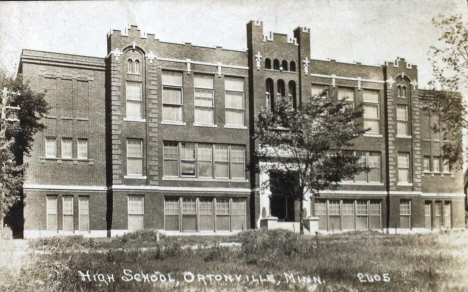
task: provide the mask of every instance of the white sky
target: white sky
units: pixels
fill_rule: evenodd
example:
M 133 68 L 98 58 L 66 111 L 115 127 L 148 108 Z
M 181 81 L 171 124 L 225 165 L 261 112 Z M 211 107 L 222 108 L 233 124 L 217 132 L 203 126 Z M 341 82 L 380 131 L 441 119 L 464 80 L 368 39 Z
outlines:
M 251 20 L 263 20 L 265 35 L 272 31 L 292 35 L 293 28 L 304 26 L 311 28 L 311 56 L 315 59 L 334 59 L 348 62 L 355 61 L 378 66 L 386 61 L 392 61 L 398 56 L 418 65 L 420 87 L 424 86 L 431 77 L 431 68 L 427 59 L 429 47 L 437 44 L 440 33 L 432 25 L 432 18 L 441 13 L 446 15 L 463 14 L 466 18 L 467 10 L 466 0 L 418 0 L 396 1 L 389 0 L 297 1 L 272 0 L 268 1 L 185 1 L 98 2 L 0 2 L 0 67 L 15 74 L 22 48 L 101 57 L 106 55 L 106 34 L 111 28 L 123 30 L 130 24 L 134 24 L 147 33 L 154 33 L 161 41 L 182 43 L 189 42 L 195 45 L 211 46 L 216 45 L 226 48 L 242 50 L 246 48 L 246 23 Z

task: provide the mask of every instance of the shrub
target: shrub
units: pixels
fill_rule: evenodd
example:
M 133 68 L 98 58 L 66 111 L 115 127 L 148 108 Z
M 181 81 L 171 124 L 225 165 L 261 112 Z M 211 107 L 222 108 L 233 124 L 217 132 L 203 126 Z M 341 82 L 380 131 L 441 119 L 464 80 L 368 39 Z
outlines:
M 248 263 L 254 264 L 267 263 L 279 263 L 282 259 L 295 256 L 301 251 L 299 235 L 290 231 L 278 229 L 276 230 L 261 230 L 251 230 L 243 232 L 238 235 L 242 246 L 242 250 Z

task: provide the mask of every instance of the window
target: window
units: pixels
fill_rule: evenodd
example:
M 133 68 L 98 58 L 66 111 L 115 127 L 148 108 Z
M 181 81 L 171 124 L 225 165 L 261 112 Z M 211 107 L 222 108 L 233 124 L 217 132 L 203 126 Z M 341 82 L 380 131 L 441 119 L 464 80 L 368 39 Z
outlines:
M 57 231 L 58 228 L 57 223 L 57 196 L 55 195 L 47 195 L 46 199 L 47 211 L 47 230 L 50 231 Z
M 136 119 L 142 119 L 142 84 L 138 82 L 126 82 L 126 117 Z
M 273 111 L 274 109 L 275 104 L 274 89 L 274 84 L 272 79 L 270 78 L 269 77 L 266 81 L 266 107 Z
M 133 61 L 130 59 L 128 59 L 127 64 L 127 71 L 128 73 L 132 73 L 133 69 Z
M 279 70 L 280 68 L 280 63 L 278 59 L 275 59 L 273 65 L 273 69 L 275 70 Z
M 88 140 L 86 139 L 78 139 L 77 156 L 78 159 L 87 159 L 88 157 Z
M 195 168 L 196 163 L 195 148 L 195 143 L 181 143 L 181 175 L 184 176 L 195 176 Z
M 328 86 L 324 85 L 312 84 L 311 87 L 311 96 L 314 97 L 328 97 Z M 326 91 L 325 93 L 323 92 Z
M 281 78 L 279 81 L 278 79 L 277 86 L 277 92 L 278 98 L 284 98 L 285 96 L 285 84 L 283 80 Z
M 444 202 L 444 227 L 450 229 L 451 227 L 451 202 L 446 202 L 448 201 Z
M 282 70 L 287 71 L 288 71 L 288 62 L 285 60 L 283 60 L 282 63 Z
M 194 78 L 195 96 L 195 123 L 214 124 L 214 100 L 213 79 L 213 75 L 204 75 L 196 74 Z
M 356 181 L 373 182 L 380 182 L 381 180 L 381 170 L 380 172 L 381 167 L 380 154 L 379 152 L 369 152 L 362 154 L 360 162 L 366 166 L 370 168 L 370 170 L 368 173 L 364 172 L 362 172 L 356 175 L 355 179 Z
M 215 145 L 215 177 L 218 178 L 229 178 L 229 149 L 227 145 Z
M 225 98 L 226 118 L 225 125 L 233 125 L 244 126 L 244 78 L 225 77 Z
M 434 207 L 434 209 L 433 228 L 437 229 L 441 228 L 442 220 L 441 221 L 442 211 L 442 202 L 438 201 L 440 202 L 435 202 Z
M 135 60 L 135 73 L 140 73 L 140 62 L 139 60 Z
M 46 158 L 56 158 L 57 156 L 56 138 L 46 138 L 46 145 L 45 154 Z
M 409 153 L 398 153 L 398 182 L 407 183 L 409 182 Z
M 176 176 L 176 178 L 179 174 L 178 169 L 178 143 L 176 142 L 164 142 L 164 161 L 163 165 L 164 171 L 164 176 Z
M 72 158 L 73 154 L 72 153 L 72 139 L 70 138 L 62 138 L 62 152 L 61 154 L 62 158 Z
M 423 165 L 423 171 L 426 172 L 430 172 L 430 157 L 428 156 L 424 156 Z
M 382 229 L 382 213 L 381 200 L 316 200 L 314 204 L 314 211 L 315 216 L 319 217 L 319 230 L 352 230 L 356 229 L 360 230 L 369 229 Z
M 401 97 L 402 93 L 402 90 L 400 85 L 398 85 L 397 88 L 397 96 L 400 97 Z
M 63 230 L 66 231 L 72 231 L 74 230 L 74 226 L 73 205 L 73 197 L 71 196 L 64 196 L 62 197 L 63 207 Z
M 411 227 L 411 200 L 400 200 L 400 228 L 406 229 L 410 229 Z
M 244 230 L 246 226 L 247 203 L 245 198 L 205 198 L 165 198 L 165 230 L 178 231 L 221 231 Z M 179 222 L 182 222 L 181 228 L 179 228 Z
M 351 108 L 354 108 L 354 89 L 350 88 L 339 88 L 338 91 L 338 99 L 341 100 L 345 100 L 347 105 Z
M 197 150 L 198 154 L 198 176 L 201 177 L 212 177 L 212 145 L 208 144 L 198 144 Z
M 440 157 L 438 156 L 434 156 L 433 159 L 433 171 L 436 172 L 440 172 Z
M 444 173 L 449 173 L 450 171 L 450 167 L 448 159 L 444 158 L 443 161 L 443 163 L 442 168 Z
M 425 227 L 429 229 L 432 229 L 432 212 L 431 207 L 432 209 L 431 203 L 430 201 L 426 201 L 425 204 Z
M 245 146 L 193 143 L 179 142 L 170 142 L 164 141 L 164 176 L 169 177 L 178 177 L 179 173 L 178 169 L 180 169 L 180 176 L 187 177 L 239 179 L 245 179 Z M 179 148 L 180 150 L 180 162 L 179 159 Z
M 138 139 L 128 139 L 127 142 L 127 175 L 142 176 L 143 174 L 143 153 L 142 149 L 143 145 L 142 140 Z
M 405 105 L 397 105 L 397 135 L 401 135 L 406 136 L 409 134 L 408 125 L 408 107 Z
M 265 69 L 272 69 L 271 59 L 267 58 L 265 60 Z
M 128 230 L 140 230 L 144 228 L 144 196 L 139 196 L 129 195 L 128 198 Z
M 296 63 L 293 61 L 291 61 L 290 64 L 290 71 L 292 72 L 296 72 Z
M 182 114 L 183 103 L 182 92 L 182 72 L 166 71 L 162 71 L 162 83 L 163 87 L 162 100 L 163 106 L 162 119 L 165 121 L 169 121 L 182 122 L 183 119 Z
M 90 230 L 89 221 L 89 197 L 79 197 L 79 230 L 82 231 L 88 231 Z
M 405 98 L 407 97 L 406 90 L 406 86 L 403 86 L 402 88 L 402 92 L 400 97 Z
M 177 230 L 178 232 L 179 228 L 179 213 L 180 208 L 179 199 L 177 198 L 165 198 L 164 213 L 165 211 L 165 230 L 173 231 Z
M 364 128 L 366 129 L 371 128 L 367 133 L 376 134 L 380 134 L 380 124 L 379 101 L 379 95 L 378 91 L 364 90 L 363 93 L 363 104 L 364 114 L 363 112 Z

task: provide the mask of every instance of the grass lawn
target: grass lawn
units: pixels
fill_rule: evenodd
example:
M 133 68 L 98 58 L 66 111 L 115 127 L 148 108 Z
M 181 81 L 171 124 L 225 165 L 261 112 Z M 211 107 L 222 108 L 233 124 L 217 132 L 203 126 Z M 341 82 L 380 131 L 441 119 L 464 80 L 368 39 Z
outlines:
M 155 242 L 155 233 L 150 231 L 137 232 L 119 238 L 96 240 L 80 238 L 58 238 L 34 240 L 29 241 L 30 254 L 22 269 L 10 270 L 0 267 L 0 278 L 0 291 L 158 291 L 165 290 L 188 291 L 405 291 L 468 291 L 468 231 L 457 231 L 408 235 L 387 235 L 370 232 L 332 235 L 315 237 L 298 235 L 285 231 L 247 231 L 238 235 L 222 237 L 162 237 L 159 243 Z M 242 246 L 224 247 L 219 245 L 219 242 L 239 242 Z M 183 246 L 197 246 L 198 248 L 187 248 Z M 79 271 L 85 272 L 82 278 Z

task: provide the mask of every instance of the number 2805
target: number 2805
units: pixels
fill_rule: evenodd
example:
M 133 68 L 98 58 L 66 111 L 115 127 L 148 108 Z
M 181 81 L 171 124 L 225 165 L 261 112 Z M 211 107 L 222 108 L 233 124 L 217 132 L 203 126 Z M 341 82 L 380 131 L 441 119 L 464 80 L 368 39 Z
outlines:
M 390 278 L 388 273 L 385 273 L 381 275 L 378 274 L 372 275 L 360 273 L 358 273 L 357 276 L 360 282 L 363 283 L 370 282 L 368 283 L 377 282 L 390 282 Z

